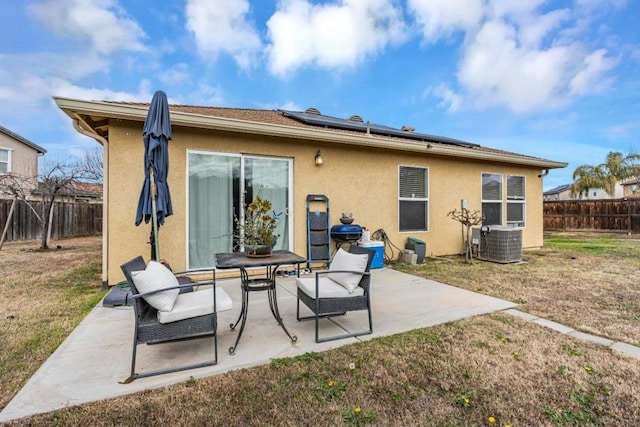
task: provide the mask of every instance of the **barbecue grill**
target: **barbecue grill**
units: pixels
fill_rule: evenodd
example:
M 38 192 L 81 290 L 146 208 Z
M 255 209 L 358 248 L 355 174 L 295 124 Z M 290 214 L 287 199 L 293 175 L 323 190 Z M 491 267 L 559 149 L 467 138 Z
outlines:
M 336 251 L 341 244 L 349 242 L 353 243 L 357 241 L 361 238 L 362 234 L 362 226 L 355 224 L 339 224 L 331 227 L 330 234 L 331 238 L 336 241 Z

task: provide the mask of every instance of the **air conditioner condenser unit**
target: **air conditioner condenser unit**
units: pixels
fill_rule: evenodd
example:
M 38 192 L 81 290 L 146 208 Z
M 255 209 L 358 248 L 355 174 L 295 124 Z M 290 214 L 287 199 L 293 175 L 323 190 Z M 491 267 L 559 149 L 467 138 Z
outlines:
M 510 263 L 522 261 L 522 228 L 496 226 L 485 226 L 473 229 L 472 244 L 477 244 L 478 250 L 477 258 L 483 260 L 500 263 Z

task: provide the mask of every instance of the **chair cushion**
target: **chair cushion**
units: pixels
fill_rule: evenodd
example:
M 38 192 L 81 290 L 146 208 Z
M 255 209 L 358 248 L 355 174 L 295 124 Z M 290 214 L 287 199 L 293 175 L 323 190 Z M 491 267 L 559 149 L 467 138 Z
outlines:
M 155 261 L 149 261 L 145 270 L 139 271 L 132 271 L 131 276 L 135 286 L 140 294 L 180 285 L 178 281 L 172 272 L 166 267 L 160 263 Z M 160 311 L 171 311 L 179 293 L 179 289 L 173 289 L 143 297 L 151 306 Z
M 158 311 L 157 316 L 159 322 L 164 324 L 199 316 L 201 316 L 213 313 L 213 297 L 211 287 L 192 292 L 180 294 L 177 297 L 172 310 L 168 312 L 164 311 Z M 232 301 L 228 294 L 221 288 L 216 287 L 216 303 L 218 312 L 224 311 L 232 309 Z
M 340 248 L 334 257 L 331 263 L 328 277 L 337 283 L 343 286 L 351 293 L 357 288 L 362 276 L 366 269 L 368 261 L 368 254 L 354 254 L 347 252 Z M 338 271 L 343 270 L 353 271 L 355 273 L 331 273 L 331 271 Z
M 327 277 L 319 277 L 319 288 L 320 298 L 345 298 L 364 295 L 364 288 L 359 287 L 351 293 L 343 286 Z M 310 297 L 314 299 L 316 298 L 315 283 L 315 278 L 299 278 L 295 280 L 298 288 Z

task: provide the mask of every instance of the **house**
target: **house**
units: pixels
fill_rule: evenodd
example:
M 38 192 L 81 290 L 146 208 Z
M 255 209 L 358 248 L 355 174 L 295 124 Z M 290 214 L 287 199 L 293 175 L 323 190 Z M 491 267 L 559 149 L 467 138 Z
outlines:
M 623 189 L 623 193 L 622 197 L 627 198 L 640 198 L 640 178 L 636 177 L 632 177 L 621 182 L 620 183 Z
M 543 192 L 543 201 L 550 201 L 569 200 L 573 198 L 571 192 L 571 184 L 564 184 L 547 191 Z
M 176 269 L 212 266 L 214 253 L 232 250 L 231 234 L 243 195 L 260 194 L 272 201 L 277 212 L 285 212 L 276 249 L 287 248 L 307 257 L 307 195 L 322 194 L 329 198 L 331 224 L 338 224 L 341 211 L 353 213 L 354 222 L 372 231 L 383 230 L 394 247 L 403 248 L 409 236 L 426 241 L 426 255 L 459 254 L 463 246 L 461 225 L 446 214 L 462 206 L 484 212 L 486 224 L 522 227 L 523 247 L 540 247 L 543 243 L 543 177 L 550 169 L 566 167 L 565 163 L 494 149 L 455 139 L 419 133 L 409 126 L 399 129 L 369 123 L 356 115 L 343 119 L 321 114 L 318 110 L 294 111 L 224 108 L 170 105 L 173 138 L 169 143 L 170 170 L 168 178 L 174 213 L 160 230 L 161 255 Z M 118 102 L 92 101 L 54 97 L 55 102 L 71 119 L 79 132 L 91 136 L 104 146 L 105 223 L 104 266 L 108 282 L 114 284 L 122 280 L 121 264 L 139 253 L 148 258 L 150 225 L 134 226 L 137 203 L 144 176 L 142 129 L 149 105 Z
M 28 178 L 33 178 L 32 190 L 36 188 L 36 182 L 38 174 L 38 157 L 46 153 L 45 149 L 4 127 L 0 126 L 0 174 L 13 174 Z
M 545 201 L 572 200 L 593 200 L 616 199 L 623 197 L 623 185 L 620 183 L 616 183 L 614 189 L 614 195 L 610 196 L 603 188 L 593 188 L 588 190 L 590 191 L 577 194 L 572 194 L 571 189 L 572 184 L 567 184 L 556 187 L 543 193 L 543 197 Z

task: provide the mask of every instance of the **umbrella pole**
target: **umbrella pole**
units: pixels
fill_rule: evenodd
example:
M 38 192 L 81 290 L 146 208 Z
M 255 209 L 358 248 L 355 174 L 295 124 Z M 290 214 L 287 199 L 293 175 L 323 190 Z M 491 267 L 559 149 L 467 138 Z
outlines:
M 151 196 L 152 206 L 152 219 L 153 237 L 154 235 L 153 243 L 155 246 L 155 251 L 156 261 L 160 260 L 159 246 L 158 231 L 158 223 L 156 207 L 156 203 L 157 191 L 153 169 L 153 167 L 149 167 L 150 177 Z

